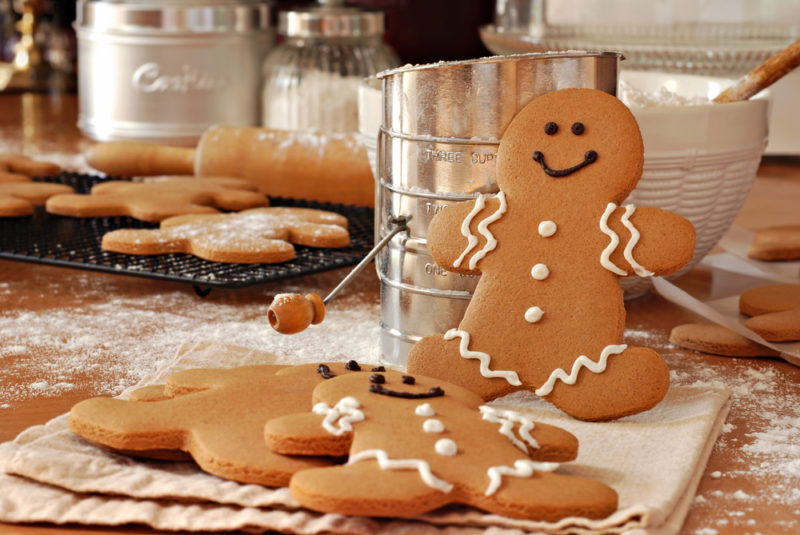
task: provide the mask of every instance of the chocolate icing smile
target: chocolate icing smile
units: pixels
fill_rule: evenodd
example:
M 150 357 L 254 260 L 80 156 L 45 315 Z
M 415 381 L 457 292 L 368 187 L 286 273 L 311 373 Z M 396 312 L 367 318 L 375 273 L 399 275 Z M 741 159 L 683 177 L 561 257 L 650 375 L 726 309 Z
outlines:
M 563 169 L 552 169 L 544 162 L 544 154 L 539 151 L 535 151 L 532 156 L 534 161 L 540 164 L 545 173 L 550 176 L 557 178 L 567 176 L 596 161 L 598 156 L 596 151 L 590 150 L 585 153 L 583 162 L 574 166 Z

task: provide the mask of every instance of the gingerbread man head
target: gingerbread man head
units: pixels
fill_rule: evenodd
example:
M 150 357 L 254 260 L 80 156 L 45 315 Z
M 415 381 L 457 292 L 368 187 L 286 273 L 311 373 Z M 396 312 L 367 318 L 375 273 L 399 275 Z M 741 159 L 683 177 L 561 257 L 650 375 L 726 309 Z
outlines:
M 559 199 L 570 200 L 577 194 L 616 203 L 625 199 L 640 179 L 643 163 L 643 143 L 635 118 L 625 105 L 615 97 L 601 91 L 588 89 L 566 89 L 549 93 L 537 98 L 517 115 L 504 134 L 499 147 L 499 160 L 497 170 L 497 182 L 506 195 L 534 199 L 538 202 L 548 202 Z M 519 154 L 528 154 L 528 158 L 520 158 Z

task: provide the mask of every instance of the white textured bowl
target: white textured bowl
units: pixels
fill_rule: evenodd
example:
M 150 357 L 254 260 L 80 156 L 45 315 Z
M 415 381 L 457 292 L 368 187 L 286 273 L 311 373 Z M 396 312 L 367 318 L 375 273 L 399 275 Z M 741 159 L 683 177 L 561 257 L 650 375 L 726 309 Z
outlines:
M 692 268 L 716 245 L 732 224 L 752 186 L 768 136 L 769 96 L 767 91 L 748 101 L 720 104 L 637 107 L 633 102 L 629 104 L 639 124 L 644 141 L 645 159 L 642 178 L 626 202 L 641 205 L 655 206 L 678 213 L 693 223 L 697 234 L 694 259 L 674 277 Z M 622 71 L 621 80 L 627 85 L 648 94 L 656 94 L 662 87 L 681 97 L 712 99 L 733 82 L 725 79 L 701 76 L 638 71 Z M 649 289 L 649 280 L 631 278 L 621 281 L 627 298 L 635 297 Z M 624 90 L 619 95 L 625 100 Z

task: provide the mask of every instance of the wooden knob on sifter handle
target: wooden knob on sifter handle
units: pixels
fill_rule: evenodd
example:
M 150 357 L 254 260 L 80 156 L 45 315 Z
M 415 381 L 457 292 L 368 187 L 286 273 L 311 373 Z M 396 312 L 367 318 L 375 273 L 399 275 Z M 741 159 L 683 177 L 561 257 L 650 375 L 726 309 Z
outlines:
M 284 334 L 294 334 L 302 331 L 312 324 L 318 324 L 323 321 L 325 314 L 325 309 L 323 301 L 319 295 L 312 293 L 305 295 L 285 293 L 276 295 L 268 310 L 267 315 L 270 325 L 278 332 Z

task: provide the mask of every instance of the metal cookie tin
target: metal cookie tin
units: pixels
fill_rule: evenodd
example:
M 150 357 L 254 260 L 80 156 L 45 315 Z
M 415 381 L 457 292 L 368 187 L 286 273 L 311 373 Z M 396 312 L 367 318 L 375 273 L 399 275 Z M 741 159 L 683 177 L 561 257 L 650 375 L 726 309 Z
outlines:
M 492 57 L 467 61 L 405 67 L 381 73 L 383 104 L 382 124 L 377 142 L 376 241 L 388 234 L 392 215 L 412 216 L 407 233 L 396 235 L 375 259 L 381 286 L 381 354 L 388 363 L 402 365 L 411 346 L 425 335 L 444 332 L 460 322 L 479 278 L 449 272 L 436 264 L 427 249 L 427 228 L 434 215 L 449 204 L 469 200 L 480 194 L 496 192 L 495 170 L 500 137 L 517 112 L 535 97 L 556 89 L 571 87 L 597 89 L 616 94 L 620 54 L 612 52 L 566 52 Z
M 75 27 L 78 39 L 79 128 L 88 136 L 99 141 L 122 140 L 144 140 L 194 145 L 205 128 L 213 124 L 248 125 L 258 124 L 260 112 L 261 63 L 275 36 L 270 26 L 270 2 L 261 0 L 78 0 Z

